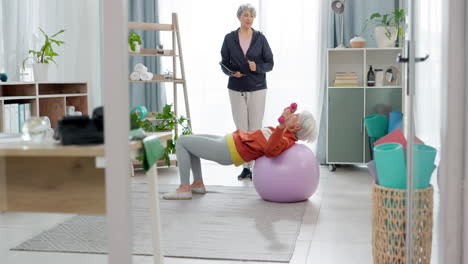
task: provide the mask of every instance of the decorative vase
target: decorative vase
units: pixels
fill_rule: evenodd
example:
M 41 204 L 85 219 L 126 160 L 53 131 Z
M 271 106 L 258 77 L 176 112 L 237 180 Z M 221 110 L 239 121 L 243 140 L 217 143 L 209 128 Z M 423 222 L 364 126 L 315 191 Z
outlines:
M 0 81 L 2 82 L 6 82 L 8 79 L 8 77 L 6 73 L 0 73 Z
M 374 29 L 374 33 L 378 49 L 379 48 L 388 48 L 395 47 L 395 42 L 397 38 L 397 28 L 392 26 L 387 27 L 379 26 Z M 387 36 L 387 32 L 391 33 L 390 34 L 390 40 Z
M 349 43 L 352 48 L 364 48 L 366 45 L 366 40 L 363 38 L 359 36 L 355 36 L 357 37 L 352 38 Z
M 41 81 L 48 81 L 48 76 L 49 64 L 45 63 L 36 63 L 32 64 L 33 69 L 34 81 L 38 82 Z
M 134 53 L 140 53 L 141 47 L 141 45 L 136 41 L 133 42 L 135 46 L 135 51 L 132 50 L 130 45 L 128 46 L 129 52 Z

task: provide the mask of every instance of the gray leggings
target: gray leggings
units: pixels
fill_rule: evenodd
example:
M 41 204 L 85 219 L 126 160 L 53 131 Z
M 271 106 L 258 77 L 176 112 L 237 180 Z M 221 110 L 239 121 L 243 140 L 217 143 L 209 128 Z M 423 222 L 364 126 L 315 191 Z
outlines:
M 200 158 L 217 162 L 222 165 L 229 165 L 233 164 L 227 143 L 226 138 L 223 136 L 200 134 L 194 135 L 184 135 L 178 138 L 176 145 L 176 153 L 179 169 L 180 180 L 182 185 L 190 184 L 190 168 L 192 171 L 194 180 L 201 180 L 202 176 Z

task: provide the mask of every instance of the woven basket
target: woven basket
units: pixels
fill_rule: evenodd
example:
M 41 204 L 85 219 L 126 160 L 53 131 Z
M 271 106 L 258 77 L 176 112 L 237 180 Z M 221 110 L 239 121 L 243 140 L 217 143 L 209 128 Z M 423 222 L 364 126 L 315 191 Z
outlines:
M 406 250 L 406 190 L 393 189 L 384 187 L 374 184 L 373 189 L 372 228 L 372 234 L 373 256 L 374 264 L 406 264 L 406 258 L 405 254 Z M 413 218 L 413 258 L 412 263 L 425 264 L 429 264 L 431 257 L 432 238 L 433 216 L 433 189 L 431 185 L 430 187 L 414 191 Z

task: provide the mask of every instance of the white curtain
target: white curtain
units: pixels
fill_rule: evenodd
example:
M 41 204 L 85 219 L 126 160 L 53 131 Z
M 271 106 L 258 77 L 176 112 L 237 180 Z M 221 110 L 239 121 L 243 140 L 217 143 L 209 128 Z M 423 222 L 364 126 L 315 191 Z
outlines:
M 32 33 L 35 27 L 37 28 L 38 12 L 36 12 L 39 6 L 39 1 L 21 0 L 16 1 L 6 0 L 0 0 L 1 11 L 0 16 L 1 27 L 0 42 L 0 61 L 1 70 L 7 73 L 10 81 L 19 81 L 19 71 L 23 61 L 28 55 L 28 50 L 34 46 L 35 40 Z
M 427 53 L 431 57 L 423 63 L 416 63 L 416 80 L 415 103 L 415 134 L 427 144 L 432 146 L 440 150 L 441 105 L 442 75 L 443 70 L 442 65 L 442 45 L 443 41 L 442 34 L 442 1 L 432 0 L 417 1 L 415 24 L 416 57 L 424 57 Z
M 286 4 L 282 1 L 266 1 L 258 0 L 249 2 L 257 8 L 257 17 L 254 22 L 253 28 L 264 33 L 272 49 L 275 63 L 273 70 L 267 74 L 267 81 L 268 89 L 265 115 L 263 125 L 275 126 L 278 118 L 283 108 L 292 102 L 297 102 L 301 108 L 310 110 L 318 120 L 320 116 L 322 87 L 321 79 L 324 72 L 325 58 L 326 38 L 321 36 L 326 30 L 326 24 L 321 22 L 328 12 L 321 12 L 322 5 L 329 6 L 325 1 L 291 0 Z M 170 23 L 171 12 L 177 12 L 179 17 L 183 51 L 194 133 L 201 133 L 224 134 L 235 130 L 231 112 L 227 86 L 228 78 L 221 72 L 219 64 L 221 57 L 220 52 L 224 37 L 227 33 L 238 28 L 240 24 L 236 16 L 237 8 L 246 1 L 235 0 L 227 1 L 205 0 L 194 1 L 186 0 L 160 0 L 160 23 Z M 160 35 L 165 47 L 170 47 L 170 35 Z M 294 7 L 294 15 L 285 15 L 289 7 Z M 163 61 L 163 67 L 170 69 L 171 61 Z M 172 101 L 171 92 L 168 92 L 168 102 Z
M 100 11 L 100 1 L 94 0 L 0 0 L 1 9 L 0 20 L 2 26 L 0 38 L 0 69 L 3 68 L 9 75 L 9 80 L 19 81 L 18 75 L 22 62 L 28 55 L 28 49 L 39 49 L 43 43 L 43 37 L 39 30 L 39 26 L 50 35 L 55 33 L 61 29 L 67 30 L 57 38 L 65 41 L 65 45 L 55 49 L 60 56 L 54 58 L 58 65 L 51 64 L 49 75 L 49 81 L 88 81 L 89 105 L 90 110 L 96 106 L 102 104 L 101 94 L 100 53 L 101 46 Z

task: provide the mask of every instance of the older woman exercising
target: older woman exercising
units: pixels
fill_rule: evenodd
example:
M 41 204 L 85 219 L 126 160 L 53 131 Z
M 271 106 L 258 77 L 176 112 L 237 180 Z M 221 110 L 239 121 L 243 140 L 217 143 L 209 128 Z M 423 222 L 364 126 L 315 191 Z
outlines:
M 292 146 L 297 140 L 301 140 L 311 142 L 316 139 L 317 133 L 316 123 L 312 114 L 307 111 L 302 111 L 296 114 L 297 104 L 291 104 L 291 106 L 286 108 L 278 120 L 280 124 L 275 128 L 271 127 L 267 127 L 249 132 L 238 130 L 230 134 L 224 136 L 208 135 L 184 135 L 179 138 L 176 145 L 176 153 L 179 166 L 179 172 L 181 183 L 180 187 L 174 192 L 164 194 L 162 198 L 170 200 L 192 199 L 192 193 L 197 194 L 205 194 L 206 190 L 203 182 L 201 169 L 200 158 L 213 161 L 223 165 L 229 165 L 233 164 L 237 166 L 256 159 L 262 156 L 272 157 L 280 154 L 285 150 Z M 190 185 L 190 170 L 192 170 L 194 182 Z

